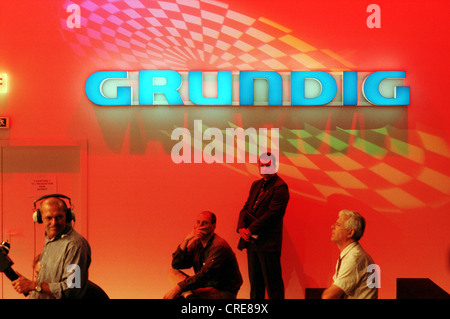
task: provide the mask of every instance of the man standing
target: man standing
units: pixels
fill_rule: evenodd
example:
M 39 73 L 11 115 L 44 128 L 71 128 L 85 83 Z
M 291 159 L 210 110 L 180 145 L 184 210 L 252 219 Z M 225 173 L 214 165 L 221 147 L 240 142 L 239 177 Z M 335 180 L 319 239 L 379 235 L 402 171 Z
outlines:
M 235 255 L 227 242 L 215 233 L 216 223 L 216 217 L 214 213 L 207 211 L 203 211 L 198 216 L 194 228 L 185 238 L 174 253 L 172 261 L 172 268 L 169 273 L 169 277 L 174 286 L 170 291 L 165 294 L 164 299 L 171 299 L 179 297 L 202 299 L 235 299 L 243 281 L 241 275 Z M 195 275 L 189 276 L 180 270 L 192 268 L 194 269 Z
M 365 220 L 359 213 L 348 210 L 341 210 L 336 222 L 332 227 L 331 241 L 335 243 L 340 251 L 340 255 L 333 278 L 333 283 L 329 288 L 325 289 L 322 295 L 322 299 L 376 299 L 378 296 L 378 288 L 370 283 L 369 275 L 370 276 L 369 266 L 374 264 L 373 260 L 370 255 L 366 253 L 358 242 L 364 233 L 365 227 Z
M 262 179 L 253 182 L 246 202 L 239 215 L 237 230 L 241 237 L 238 246 L 239 250 L 247 249 L 248 269 L 251 290 L 250 299 L 264 299 L 266 289 L 269 299 L 284 299 L 284 285 L 280 260 L 282 243 L 283 219 L 289 199 L 289 192 L 287 184 L 276 173 L 276 157 L 270 153 L 260 155 L 258 166 Z
M 91 252 L 89 244 L 86 239 L 76 232 L 72 227 L 72 221 L 74 217 L 72 210 L 67 205 L 64 200 L 69 198 L 63 195 L 54 194 L 41 197 L 35 201 L 35 206 L 38 201 L 42 200 L 40 207 L 35 213 L 34 217 L 36 222 L 43 223 L 45 231 L 46 238 L 43 251 L 40 258 L 40 270 L 36 280 L 30 280 L 20 275 L 18 279 L 12 282 L 14 289 L 19 293 L 27 293 L 31 292 L 30 299 L 45 299 L 82 298 L 86 290 L 88 281 L 88 270 L 91 260 Z

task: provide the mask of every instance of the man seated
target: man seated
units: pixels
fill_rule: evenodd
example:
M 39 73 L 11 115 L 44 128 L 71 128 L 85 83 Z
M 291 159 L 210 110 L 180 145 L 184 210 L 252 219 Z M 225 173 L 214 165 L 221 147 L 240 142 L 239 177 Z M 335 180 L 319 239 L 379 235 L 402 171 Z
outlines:
M 348 210 L 341 210 L 336 222 L 332 227 L 331 241 L 335 243 L 340 251 L 340 255 L 333 278 L 333 283 L 329 288 L 325 289 L 322 295 L 322 299 L 336 299 L 340 298 L 349 299 L 374 299 L 378 298 L 378 288 L 370 283 L 370 273 L 368 269 L 370 265 L 374 265 L 372 258 L 361 246 L 358 242 L 364 233 L 365 227 L 365 220 L 359 213 Z
M 214 213 L 207 211 L 203 211 L 198 216 L 194 228 L 185 238 L 173 254 L 172 265 L 172 269 L 169 273 L 169 277 L 174 285 L 172 289 L 165 294 L 164 299 L 171 299 L 179 297 L 205 299 L 235 299 L 240 288 L 243 282 L 236 258 L 234 253 L 226 241 L 220 237 L 215 233 L 216 223 L 216 217 Z M 189 276 L 180 270 L 193 267 L 195 275 Z

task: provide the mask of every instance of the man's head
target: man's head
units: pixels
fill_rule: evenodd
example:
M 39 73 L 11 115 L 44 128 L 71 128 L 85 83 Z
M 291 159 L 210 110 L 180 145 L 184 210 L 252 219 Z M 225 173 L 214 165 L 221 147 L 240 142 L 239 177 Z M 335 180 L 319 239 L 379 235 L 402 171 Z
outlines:
M 360 240 L 364 233 L 365 227 L 365 220 L 359 213 L 349 210 L 341 210 L 339 213 L 338 218 L 336 222 L 332 227 L 332 233 L 331 240 L 339 245 L 344 245 L 351 242 Z
M 200 213 L 199 214 L 196 220 L 195 227 L 196 235 L 200 238 L 208 238 L 214 233 L 216 226 L 216 218 L 215 214 L 209 211 L 204 211 Z
M 269 152 L 260 155 L 258 159 L 258 166 L 260 174 L 264 179 L 267 179 L 274 175 L 277 171 L 277 166 L 276 159 L 275 155 Z
M 68 223 L 66 217 L 68 209 L 65 202 L 61 199 L 56 197 L 50 197 L 43 200 L 39 208 L 43 224 L 48 238 L 52 239 L 56 236 L 62 233 L 66 227 Z

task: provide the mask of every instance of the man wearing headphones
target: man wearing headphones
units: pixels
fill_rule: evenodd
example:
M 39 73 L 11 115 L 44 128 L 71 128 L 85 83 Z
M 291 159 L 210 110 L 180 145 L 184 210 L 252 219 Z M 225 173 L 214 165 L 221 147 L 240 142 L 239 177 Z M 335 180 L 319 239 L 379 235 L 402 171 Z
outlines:
M 46 238 L 40 261 L 40 270 L 36 281 L 28 279 L 20 275 L 18 279 L 12 282 L 14 289 L 19 293 L 30 294 L 30 299 L 45 299 L 82 298 L 86 290 L 88 281 L 88 270 L 91 260 L 91 250 L 88 241 L 72 228 L 72 220 L 74 220 L 74 215 L 71 207 L 68 207 L 64 199 L 70 202 L 70 198 L 59 194 L 45 195 L 34 202 L 36 208 L 37 202 L 42 201 L 39 208 L 35 212 L 33 216 L 33 220 L 44 225 Z

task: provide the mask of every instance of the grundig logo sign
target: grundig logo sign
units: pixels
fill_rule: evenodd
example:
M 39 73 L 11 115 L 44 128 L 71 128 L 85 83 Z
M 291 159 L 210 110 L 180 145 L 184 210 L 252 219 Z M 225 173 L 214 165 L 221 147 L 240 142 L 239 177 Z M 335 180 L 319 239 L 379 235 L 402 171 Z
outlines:
M 410 88 L 402 85 L 406 75 L 406 71 L 379 71 L 371 73 L 352 71 L 335 72 L 313 71 L 293 71 L 284 73 L 272 71 L 242 71 L 238 72 L 226 71 L 209 72 L 197 71 L 178 72 L 171 70 L 143 70 L 134 72 L 122 71 L 101 71 L 93 73 L 87 80 L 85 86 L 85 92 L 89 100 L 95 104 L 103 106 L 135 105 L 260 105 L 279 106 L 283 105 L 302 106 L 314 106 L 329 105 L 333 106 L 376 105 L 410 105 Z

